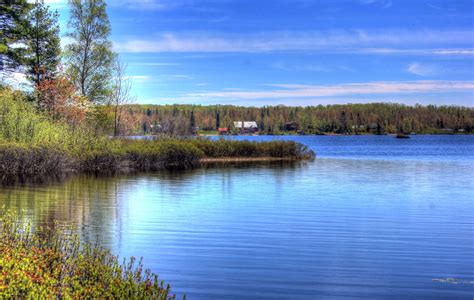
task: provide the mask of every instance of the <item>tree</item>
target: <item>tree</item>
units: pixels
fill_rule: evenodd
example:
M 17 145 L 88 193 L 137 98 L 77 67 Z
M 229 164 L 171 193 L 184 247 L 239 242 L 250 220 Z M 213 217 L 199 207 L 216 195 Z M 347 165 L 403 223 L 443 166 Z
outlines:
M 216 130 L 217 130 L 221 127 L 220 124 L 220 112 L 218 111 L 216 111 Z
M 85 98 L 77 95 L 75 87 L 69 80 L 63 77 L 59 77 L 55 79 L 48 78 L 42 80 L 37 84 L 36 89 L 37 96 L 39 103 L 39 108 L 44 110 L 49 116 L 55 120 L 66 122 L 74 128 L 85 119 L 87 107 L 87 102 Z
M 108 83 L 110 82 L 111 73 L 111 69 L 113 58 L 112 45 L 109 40 L 110 32 L 110 23 L 106 11 L 106 5 L 104 0 L 69 0 L 70 8 L 70 19 L 68 25 L 71 30 L 67 35 L 73 42 L 66 47 L 66 57 L 68 64 L 68 73 L 82 96 L 86 96 L 91 101 L 95 103 L 104 103 L 108 97 L 110 92 Z
M 112 107 L 113 121 L 114 136 L 118 135 L 122 122 L 124 112 L 123 110 L 125 104 L 129 104 L 131 101 L 130 93 L 131 87 L 131 83 L 129 79 L 125 76 L 126 69 L 126 65 L 123 64 L 117 56 L 114 60 L 112 71 L 112 75 L 111 95 L 109 105 Z
M 194 111 L 191 111 L 190 116 L 190 131 L 191 133 L 195 133 L 196 129 L 196 122 L 194 114 Z
M 12 72 L 17 71 L 19 66 L 23 65 L 26 52 L 25 41 L 30 24 L 27 16 L 32 6 L 26 0 L 2 0 L 0 3 L 0 71 L 3 75 L 7 75 Z
M 58 12 L 52 13 L 44 3 L 44 0 L 37 0 L 33 8 L 30 12 L 29 16 L 31 23 L 27 41 L 28 49 L 29 54 L 26 61 L 26 72 L 29 79 L 37 85 L 45 78 L 52 78 L 56 74 L 60 59 L 60 43 L 58 19 Z

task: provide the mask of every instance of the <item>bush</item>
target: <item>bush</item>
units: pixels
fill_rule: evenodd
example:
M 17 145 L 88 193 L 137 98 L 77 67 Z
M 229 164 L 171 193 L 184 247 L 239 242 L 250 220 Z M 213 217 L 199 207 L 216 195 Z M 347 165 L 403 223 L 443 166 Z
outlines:
M 223 139 L 216 141 L 205 139 L 195 139 L 190 142 L 193 144 L 203 152 L 205 157 L 261 157 L 284 158 L 307 159 L 313 159 L 315 156 L 314 152 L 304 145 L 302 144 L 291 141 L 279 141 L 261 142 L 239 141 L 227 140 Z
M 171 294 L 169 285 L 165 286 L 163 282 L 158 280 L 158 276 L 143 268 L 141 259 L 137 262 L 133 256 L 128 262 L 124 261 L 120 264 L 118 258 L 105 249 L 88 244 L 81 245 L 79 237 L 70 226 L 60 226 L 56 223 L 53 227 L 49 228 L 44 227 L 32 230 L 30 224 L 21 221 L 17 214 L 0 212 L 0 298 L 13 299 L 137 299 L 172 299 L 176 297 Z
M 4 182 L 13 181 L 19 177 L 17 176 L 31 178 L 40 177 L 46 175 L 59 175 L 65 170 L 70 163 L 70 158 L 63 152 L 50 148 L 38 146 L 28 146 L 15 143 L 0 143 L 0 179 Z
M 277 141 L 259 143 L 246 141 L 195 139 L 126 140 L 111 139 L 103 135 L 99 135 L 95 128 L 86 124 L 72 126 L 64 122 L 55 120 L 28 103 L 26 97 L 23 93 L 13 91 L 7 88 L 0 89 L 0 182 L 6 183 L 15 179 L 38 177 L 46 175 L 59 175 L 67 170 L 97 173 L 114 173 L 131 170 L 136 171 L 154 171 L 162 169 L 185 169 L 197 167 L 203 157 L 215 158 L 228 157 L 265 157 L 303 159 L 314 158 L 314 152 L 295 142 Z

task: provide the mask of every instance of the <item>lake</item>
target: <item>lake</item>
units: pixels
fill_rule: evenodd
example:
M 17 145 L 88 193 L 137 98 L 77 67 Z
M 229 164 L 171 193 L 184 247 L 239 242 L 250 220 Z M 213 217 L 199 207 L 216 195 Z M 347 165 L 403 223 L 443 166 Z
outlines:
M 74 222 L 86 240 L 99 242 L 121 256 L 144 256 L 144 264 L 170 283 L 174 292 L 193 299 L 473 299 L 474 293 L 474 136 L 434 136 L 416 135 L 409 139 L 396 139 L 392 136 L 296 136 L 274 137 L 229 137 L 252 140 L 291 139 L 304 143 L 316 151 L 317 159 L 313 162 L 295 163 L 213 166 L 185 172 L 166 172 L 110 177 L 75 176 L 59 183 L 5 187 L 0 190 L 0 207 L 24 210 L 24 214 L 35 224 L 43 224 L 55 219 Z

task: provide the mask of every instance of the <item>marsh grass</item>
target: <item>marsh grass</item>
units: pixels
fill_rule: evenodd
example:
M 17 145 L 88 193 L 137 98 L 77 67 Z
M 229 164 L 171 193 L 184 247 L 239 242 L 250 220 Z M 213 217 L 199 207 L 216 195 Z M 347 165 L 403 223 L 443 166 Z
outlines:
M 9 212 L 0 212 L 0 299 L 176 299 L 170 290 L 170 286 L 159 280 L 158 276 L 143 268 L 142 261 L 134 258 L 120 262 L 117 256 L 112 255 L 109 251 L 94 245 L 81 243 L 79 237 L 72 226 L 65 225 L 61 226 L 57 223 L 49 227 L 42 227 L 33 229 L 30 223 L 26 222 L 15 213 Z
M 207 139 L 194 139 L 189 142 L 194 145 L 204 153 L 204 157 L 214 158 L 223 157 L 258 157 L 281 158 L 308 159 L 312 159 L 315 157 L 315 153 L 306 146 L 302 144 L 292 141 L 276 141 L 262 142 L 240 141 L 221 139 L 216 141 Z
M 154 171 L 166 169 L 187 169 L 199 167 L 202 158 L 264 158 L 309 159 L 314 158 L 314 153 L 303 145 L 290 141 L 252 142 L 248 141 L 214 140 L 199 138 L 163 138 L 151 140 L 112 139 L 104 135 L 98 134 L 88 124 L 72 127 L 63 122 L 53 120 L 28 103 L 24 94 L 7 89 L 0 89 L 0 183 L 7 183 L 51 176 L 61 177 L 65 172 L 78 172 L 111 174 L 133 171 Z

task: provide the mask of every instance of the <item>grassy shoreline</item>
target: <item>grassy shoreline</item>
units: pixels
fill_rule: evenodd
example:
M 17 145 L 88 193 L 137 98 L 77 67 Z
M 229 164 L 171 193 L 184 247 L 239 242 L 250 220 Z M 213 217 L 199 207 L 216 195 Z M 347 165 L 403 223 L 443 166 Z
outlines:
M 45 146 L 38 146 L 21 143 L 6 142 L 0 143 L 0 183 L 7 184 L 12 182 L 28 180 L 44 176 L 60 176 L 67 173 L 115 174 L 124 172 L 153 171 L 172 169 L 188 169 L 197 168 L 206 163 L 213 162 L 248 162 L 310 160 L 315 158 L 315 153 L 303 145 L 292 141 L 281 141 L 259 142 L 222 140 L 214 141 L 203 139 L 163 139 L 150 141 L 140 140 L 113 140 L 103 146 L 79 152 Z
M 298 159 L 290 157 L 223 157 L 221 158 L 203 158 L 199 161 L 203 164 L 214 163 L 240 162 L 272 162 L 293 161 L 298 160 Z

